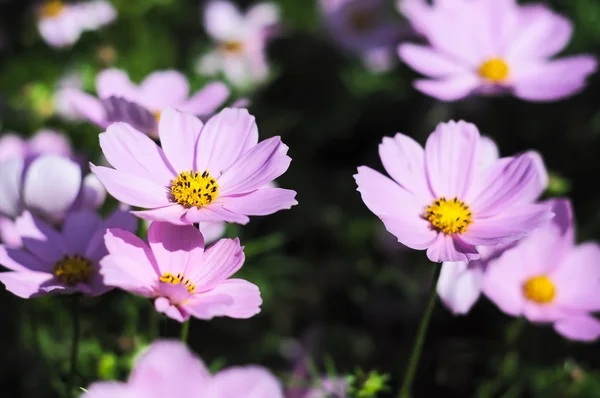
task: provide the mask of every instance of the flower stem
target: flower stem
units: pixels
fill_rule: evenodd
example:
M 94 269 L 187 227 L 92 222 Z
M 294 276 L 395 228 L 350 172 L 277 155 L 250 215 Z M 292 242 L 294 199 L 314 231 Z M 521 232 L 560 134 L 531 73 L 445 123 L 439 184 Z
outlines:
M 182 323 L 181 328 L 181 341 L 185 343 L 187 343 L 189 331 L 190 323 L 190 321 L 189 320 Z
M 79 348 L 80 332 L 79 302 L 79 297 L 75 296 L 73 302 L 72 308 L 73 322 L 73 330 L 71 351 L 70 366 L 70 370 L 67 382 L 67 397 L 73 398 L 75 395 L 73 391 L 74 384 L 77 373 L 77 365 Z
M 410 398 L 411 394 L 411 389 L 419 362 L 430 321 L 437 299 L 437 281 L 439 277 L 441 269 L 441 264 L 435 264 L 435 269 L 431 284 L 427 306 L 420 323 L 416 338 L 413 346 L 409 363 L 405 373 L 401 389 L 398 398 Z

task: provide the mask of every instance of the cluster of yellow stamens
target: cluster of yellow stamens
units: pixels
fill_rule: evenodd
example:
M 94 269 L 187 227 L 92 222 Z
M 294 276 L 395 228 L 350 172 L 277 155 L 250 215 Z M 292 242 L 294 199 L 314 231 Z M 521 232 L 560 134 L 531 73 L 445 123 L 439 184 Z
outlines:
M 243 50 L 243 44 L 239 41 L 232 40 L 230 41 L 226 41 L 221 44 L 221 47 L 224 52 L 229 53 L 241 53 Z
M 174 201 L 186 207 L 203 207 L 211 203 L 217 198 L 219 191 L 219 187 L 216 179 L 212 177 L 208 171 L 200 172 L 187 171 L 179 174 L 177 178 L 172 181 L 171 189 L 171 193 Z
M 166 272 L 159 278 L 160 282 L 168 283 L 173 285 L 182 284 L 186 286 L 190 294 L 194 293 L 196 285 L 191 282 L 189 278 L 185 278 L 183 274 L 179 273 L 175 275 L 171 273 Z
M 67 255 L 55 263 L 54 268 L 54 275 L 63 283 L 69 286 L 73 286 L 79 283 L 87 283 L 92 275 L 93 269 L 91 261 L 84 257 L 76 254 L 71 256 Z
M 426 208 L 424 217 L 437 229 L 445 234 L 464 233 L 468 225 L 472 223 L 472 213 L 467 205 L 456 197 L 448 201 L 444 196 L 432 202 L 434 203 Z
M 41 5 L 39 9 L 39 13 L 40 17 L 45 18 L 50 18 L 55 17 L 59 15 L 64 11 L 65 6 L 62 1 L 54 0 L 50 0 Z
M 480 76 L 495 83 L 499 83 L 504 81 L 508 78 L 509 74 L 509 67 L 502 59 L 498 58 L 492 58 L 483 63 L 480 67 L 478 72 Z
M 522 285 L 523 293 L 528 300 L 533 301 L 539 304 L 546 304 L 552 302 L 556 294 L 555 287 L 551 280 L 547 276 L 541 275 L 543 276 L 537 276 L 529 279 Z

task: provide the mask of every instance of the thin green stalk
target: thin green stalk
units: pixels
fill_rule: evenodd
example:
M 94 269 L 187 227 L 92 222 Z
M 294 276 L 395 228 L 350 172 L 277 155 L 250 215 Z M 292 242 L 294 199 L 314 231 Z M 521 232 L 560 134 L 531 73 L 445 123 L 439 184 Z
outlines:
M 436 292 L 437 282 L 441 269 L 441 264 L 435 264 L 435 269 L 429 293 L 429 297 L 426 309 L 421 320 L 414 344 L 412 350 L 409 364 L 406 370 L 401 389 L 398 398 L 410 398 L 411 394 L 411 389 L 419 362 L 422 350 L 425 340 L 430 321 L 437 299 L 437 290 Z
M 72 308 L 73 322 L 73 330 L 71 351 L 70 364 L 70 370 L 67 382 L 67 397 L 71 398 L 75 397 L 74 391 L 74 387 L 75 379 L 77 375 L 77 366 L 79 349 L 80 331 L 79 301 L 79 297 L 74 297 Z
M 187 343 L 189 331 L 190 323 L 189 319 L 188 321 L 185 321 L 181 326 L 181 341 L 185 343 Z

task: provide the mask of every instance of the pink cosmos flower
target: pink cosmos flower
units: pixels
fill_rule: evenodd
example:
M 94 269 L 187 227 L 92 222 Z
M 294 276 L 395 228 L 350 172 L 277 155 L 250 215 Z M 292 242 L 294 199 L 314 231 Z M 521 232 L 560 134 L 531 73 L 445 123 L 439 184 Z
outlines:
M 431 6 L 424 0 L 405 0 L 400 3 L 400 9 L 418 31 L 428 39 L 429 46 L 402 44 L 399 48 L 400 58 L 410 66 L 429 78 L 417 80 L 414 84 L 418 91 L 444 101 L 455 101 L 473 93 L 484 94 L 494 94 L 509 92 L 522 99 L 532 101 L 553 101 L 573 95 L 584 88 L 587 77 L 596 71 L 597 64 L 596 59 L 588 54 L 556 59 L 551 59 L 567 46 L 574 28 L 570 21 L 540 4 L 518 5 L 515 0 L 435 0 Z
M 116 17 L 116 11 L 109 2 L 102 0 L 97 0 L 79 3 L 68 3 L 58 0 L 46 0 L 38 9 L 38 29 L 43 39 L 50 45 L 54 47 L 65 47 L 74 44 L 79 38 L 83 32 L 97 29 L 112 22 Z
M 258 287 L 244 280 L 229 278 L 243 266 L 244 254 L 238 239 L 222 239 L 205 249 L 203 236 L 197 228 L 191 225 L 181 226 L 160 222 L 153 222 L 148 231 L 148 243 L 144 242 L 135 235 L 123 230 L 113 229 L 109 230 L 104 238 L 110 254 L 101 260 L 101 271 L 106 285 L 118 287 L 136 294 L 154 299 L 156 310 L 180 322 L 184 322 L 192 316 L 202 319 L 211 319 L 216 316 L 227 316 L 233 318 L 250 318 L 259 312 L 262 301 Z
M 267 370 L 258 366 L 230 367 L 212 375 L 202 361 L 184 344 L 178 341 L 166 340 L 160 340 L 151 344 L 149 348 L 137 358 L 133 370 L 126 383 L 118 382 L 97 382 L 92 384 L 82 396 L 82 398 L 156 398 L 177 397 L 228 398 L 283 398 L 281 383 Z
M 12 133 L 3 134 L 0 140 L 0 162 L 13 158 L 27 158 L 34 157 L 41 154 L 54 154 L 59 156 L 72 158 L 74 155 L 69 141 L 66 136 L 55 131 L 51 130 L 40 130 L 34 136 L 27 140 L 16 134 Z
M 600 286 L 600 245 L 591 242 L 575 245 L 574 238 L 574 224 L 570 202 L 565 199 L 548 201 L 556 215 L 549 224 L 532 233 L 513 247 L 505 251 L 496 259 L 490 261 L 483 278 L 483 293 L 504 312 L 513 316 L 524 316 L 531 322 L 552 323 L 556 332 L 572 340 L 592 341 L 600 337 L 600 322 L 589 313 L 600 310 L 600 297 L 598 293 Z
M 489 261 L 498 257 L 506 248 L 514 246 L 515 242 L 488 247 L 482 246 L 477 248 L 481 255 L 480 259 L 469 262 L 443 262 L 441 272 L 437 285 L 437 291 L 442 303 L 455 314 L 467 314 L 480 296 L 482 278 Z M 537 176 L 539 180 L 527 194 L 523 195 L 521 199 L 523 203 L 532 203 L 540 197 L 548 184 L 548 175 L 543 161 L 539 153 L 532 151 L 525 153 L 530 156 L 538 170 Z M 481 159 L 480 163 L 482 170 L 492 166 L 499 158 L 499 152 L 495 143 L 483 135 L 480 142 Z
M 100 259 L 107 254 L 103 239 L 104 235 L 108 228 L 115 227 L 134 232 L 137 228 L 137 219 L 128 213 L 118 210 L 104 222 L 95 212 L 84 211 L 68 213 L 62 229 L 58 230 L 28 212 L 24 212 L 16 221 L 16 228 L 24 244 L 24 249 L 0 246 L 0 264 L 8 268 L 9 272 L 0 273 L 0 280 L 11 293 L 23 298 L 46 295 L 52 292 L 69 294 L 78 292 L 94 296 L 102 294 L 111 289 L 104 284 L 98 272 Z
M 228 80 L 236 86 L 246 86 L 264 81 L 270 72 L 266 57 L 265 47 L 273 28 L 279 21 L 279 9 L 275 3 L 260 3 L 252 7 L 244 14 L 238 9 L 236 5 L 228 1 L 211 1 L 206 6 L 204 12 L 204 25 L 208 34 L 217 44 L 215 49 L 201 58 L 198 64 L 198 71 L 203 74 L 213 75 L 222 71 Z
M 105 133 L 100 134 L 100 144 L 107 160 L 115 169 L 92 165 L 92 170 L 103 184 L 109 193 L 123 203 L 151 210 L 133 212 L 143 219 L 165 221 L 177 224 L 189 224 L 210 221 L 223 221 L 244 224 L 250 221 L 248 215 L 267 215 L 295 205 L 295 191 L 278 188 L 263 187 L 284 173 L 292 160 L 286 155 L 288 147 L 281 142 L 280 137 L 273 137 L 258 144 L 258 131 L 254 118 L 246 110 L 226 108 L 208 121 L 205 125 L 195 116 L 168 109 L 163 112 L 159 125 L 159 134 L 162 148 L 158 147 L 151 139 L 124 123 L 117 123 L 110 126 Z
M 148 75 L 139 86 L 132 83 L 125 72 L 117 69 L 108 69 L 98 74 L 96 81 L 96 89 L 99 99 L 76 89 L 69 89 L 65 94 L 69 100 L 72 107 L 83 116 L 104 129 L 114 122 L 125 122 L 146 134 L 156 136 L 158 122 L 163 111 L 169 107 L 173 107 L 181 111 L 201 116 L 211 115 L 224 104 L 229 95 L 229 90 L 222 82 L 209 83 L 201 90 L 189 96 L 189 83 L 184 75 L 174 70 L 158 71 Z
M 395 235 L 402 244 L 417 250 L 427 249 L 427 256 L 432 261 L 468 261 L 478 259 L 480 255 L 475 246 L 493 246 L 517 240 L 546 222 L 553 216 L 547 205 L 523 203 L 523 197 L 529 195 L 531 190 L 539 191 L 539 169 L 528 154 L 497 160 L 489 167 L 481 167 L 483 154 L 480 133 L 473 124 L 460 121 L 439 124 L 435 131 L 429 136 L 424 150 L 411 138 L 399 133 L 393 138 L 385 138 L 378 149 L 384 167 L 393 180 L 366 166 L 359 167 L 355 178 L 363 200 L 369 209 L 381 219 L 389 232 Z

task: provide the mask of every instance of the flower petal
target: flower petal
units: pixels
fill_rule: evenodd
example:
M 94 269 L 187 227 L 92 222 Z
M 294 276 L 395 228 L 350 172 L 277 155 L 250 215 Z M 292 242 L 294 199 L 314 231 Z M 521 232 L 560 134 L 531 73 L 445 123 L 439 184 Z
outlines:
M 204 240 L 202 235 L 198 229 L 192 225 L 180 226 L 168 223 L 155 221 L 150 226 L 148 230 L 148 241 L 161 273 L 170 273 L 174 275 L 181 273 L 187 278 L 194 280 L 188 271 L 188 267 L 199 264 L 204 257 Z
M 11 248 L 4 245 L 0 245 L 0 264 L 11 271 L 24 272 L 34 271 L 38 272 L 49 273 L 53 272 L 53 264 L 44 262 L 28 251 L 18 248 Z
M 463 65 L 442 53 L 430 47 L 408 43 L 403 43 L 398 48 L 398 53 L 401 59 L 412 68 L 420 73 L 429 77 L 445 77 L 450 76 L 465 75 L 469 69 L 469 65 Z
M 168 108 L 162 112 L 158 129 L 161 142 L 162 148 L 174 170 L 176 175 L 181 172 L 194 170 L 196 157 L 196 147 L 203 124 L 196 116 L 189 114 L 180 112 L 172 108 Z
M 26 272 L 4 272 L 0 273 L 0 283 L 3 283 L 8 291 L 22 298 L 30 298 L 34 295 L 36 295 L 44 292 L 40 290 L 40 286 L 53 279 L 53 275 L 48 273 L 28 271 Z
M 247 319 L 259 313 L 262 300 L 260 296 L 260 292 L 257 286 L 247 281 L 239 279 L 230 279 L 221 283 L 211 290 L 195 296 L 185 306 L 187 310 L 195 317 L 202 319 L 209 319 L 219 316 L 225 316 L 240 319 Z
M 476 260 L 480 258 L 480 256 L 475 247 L 463 242 L 459 239 L 455 239 L 453 236 L 440 233 L 438 233 L 435 240 L 427 249 L 427 256 L 430 261 L 435 262 L 442 262 L 446 261 L 451 262 L 468 262 L 472 260 Z
M 217 109 L 223 105 L 229 96 L 230 93 L 228 88 L 223 82 L 211 82 L 204 87 L 189 98 L 183 105 L 179 105 L 178 109 L 184 112 L 191 113 L 195 115 L 208 115 L 214 113 Z
M 480 297 L 481 293 L 481 281 L 483 273 L 483 269 L 478 261 L 472 261 L 468 263 L 464 262 L 443 262 L 441 272 L 437 284 L 437 292 L 445 306 L 449 308 L 454 314 L 467 314 Z
M 569 339 L 586 342 L 591 342 L 597 340 L 600 336 L 600 321 L 590 315 L 580 315 L 578 316 L 572 316 L 558 321 L 554 323 L 555 330 L 560 334 Z
M 249 217 L 245 215 L 232 212 L 224 208 L 223 205 L 215 204 L 210 204 L 209 206 L 202 208 L 191 208 L 184 214 L 183 219 L 187 224 L 193 224 L 210 221 L 215 222 L 229 222 L 241 224 L 247 224 L 249 221 Z
M 221 239 L 206 249 L 200 262 L 194 263 L 188 263 L 184 274 L 196 284 L 196 292 L 205 292 L 210 290 L 222 283 L 238 271 L 243 265 L 245 258 L 242 246 L 240 246 L 239 239 Z
M 63 93 L 65 100 L 78 114 L 100 127 L 105 128 L 108 126 L 106 111 L 101 101 L 95 97 L 75 89 L 64 89 Z
M 242 32 L 245 25 L 244 17 L 239 10 L 234 4 L 227 1 L 212 1 L 207 3 L 204 13 L 204 26 L 208 34 L 214 39 L 220 41 L 227 41 L 235 38 Z
M 115 397 L 122 398 L 134 398 L 139 395 L 137 392 L 132 390 L 127 384 L 119 382 L 110 381 L 108 382 L 96 382 L 87 387 L 83 395 L 81 395 L 81 398 L 111 398 Z
M 130 80 L 126 72 L 116 69 L 108 69 L 99 73 L 96 78 L 96 91 L 101 99 L 107 98 L 111 96 L 122 97 L 133 102 L 137 101 L 140 95 L 138 89 Z
M 156 208 L 151 210 L 139 211 L 132 211 L 131 213 L 138 217 L 148 221 L 154 221 L 169 222 L 176 225 L 186 225 L 195 223 L 193 222 L 189 222 L 183 218 L 189 210 L 178 204 L 172 204 L 167 206 Z
M 12 158 L 0 163 L 0 212 L 9 218 L 13 218 L 19 215 L 22 210 L 21 197 L 20 199 L 21 184 L 23 172 L 24 162 L 23 158 Z
M 186 77 L 180 72 L 173 70 L 155 71 L 145 78 L 139 88 L 140 94 L 139 103 L 143 105 L 152 111 L 161 111 L 167 107 L 175 107 L 182 103 L 187 99 L 189 92 L 189 85 Z
M 199 225 L 199 229 L 203 236 L 206 244 L 212 243 L 223 237 L 226 231 L 226 222 L 200 222 Z M 1 219 L 0 222 L 0 238 L 2 233 Z
M 460 76 L 437 80 L 423 79 L 415 80 L 413 84 L 415 89 L 427 95 L 435 98 L 441 101 L 448 101 L 448 102 L 460 100 L 468 96 L 476 89 L 480 86 L 480 81 L 476 76 L 470 75 L 462 75 Z
M 98 214 L 91 212 L 77 212 L 73 213 L 69 213 L 65 220 L 62 233 L 66 248 L 67 253 L 84 255 L 86 253 L 86 249 L 90 241 L 102 224 L 102 220 Z
M 212 397 L 242 397 L 265 398 L 283 398 L 284 394 L 281 382 L 272 374 L 266 369 L 256 366 L 246 366 L 244 367 L 230 367 L 215 374 L 206 395 Z
M 182 307 L 174 305 L 170 302 L 170 300 L 164 297 L 159 297 L 154 300 L 155 305 L 155 309 L 159 312 L 164 314 L 168 317 L 182 323 L 188 320 L 191 315 Z M 172 393 L 171 389 L 169 389 L 169 393 Z
M 289 209 L 298 203 L 295 199 L 296 191 L 278 188 L 262 188 L 246 194 L 231 196 L 222 199 L 223 207 L 232 212 L 247 215 L 259 216 L 272 214 L 280 210 Z
M 21 216 L 16 219 L 16 226 L 24 244 L 27 249 L 45 263 L 52 264 L 68 253 L 63 238 L 59 232 L 41 220 L 32 216 L 30 212 L 24 212 Z

